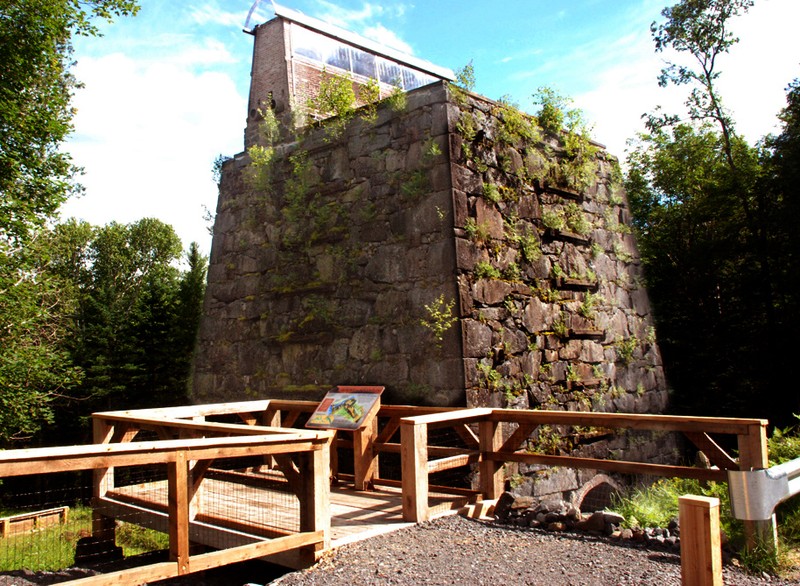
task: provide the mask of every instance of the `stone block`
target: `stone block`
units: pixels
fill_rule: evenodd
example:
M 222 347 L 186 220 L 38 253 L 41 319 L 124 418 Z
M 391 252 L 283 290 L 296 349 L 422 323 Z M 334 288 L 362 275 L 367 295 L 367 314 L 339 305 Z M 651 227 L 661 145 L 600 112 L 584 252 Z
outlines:
M 373 325 L 369 325 L 353 332 L 348 348 L 349 356 L 358 360 L 364 360 L 368 359 L 373 351 L 380 348 L 380 333 L 378 327 Z
M 540 209 L 538 197 L 532 193 L 526 193 L 520 197 L 517 206 L 518 213 L 520 218 L 533 219 L 538 219 L 540 216 Z
M 456 268 L 467 271 L 472 271 L 480 259 L 478 250 L 472 241 L 464 238 L 455 238 L 456 258 Z
M 462 321 L 463 343 L 464 356 L 471 358 L 481 358 L 485 357 L 488 351 L 492 346 L 493 333 L 491 328 L 484 324 L 472 319 L 466 319 Z
M 601 363 L 604 359 L 604 350 L 602 345 L 595 341 L 588 340 L 583 341 L 579 358 L 581 361 L 589 363 Z
M 380 253 L 372 257 L 368 262 L 364 272 L 364 277 L 375 283 L 400 283 L 405 277 L 405 266 L 403 262 L 403 249 L 395 245 L 391 245 L 380 248 Z
M 482 180 L 480 175 L 461 165 L 452 165 L 451 170 L 452 174 L 453 188 L 467 193 L 478 194 L 482 192 Z
M 503 328 L 502 333 L 502 342 L 507 348 L 507 350 L 510 354 L 515 355 L 522 353 L 528 348 L 528 337 L 522 332 L 517 329 Z
M 513 290 L 513 286 L 509 283 L 503 281 L 491 279 L 480 279 L 473 285 L 473 295 L 478 302 L 490 305 L 494 305 L 502 302 Z
M 476 203 L 476 221 L 479 226 L 484 226 L 487 232 L 490 237 L 500 239 L 504 237 L 504 227 L 503 218 L 500 212 L 493 205 L 489 203 L 483 198 L 479 198 Z

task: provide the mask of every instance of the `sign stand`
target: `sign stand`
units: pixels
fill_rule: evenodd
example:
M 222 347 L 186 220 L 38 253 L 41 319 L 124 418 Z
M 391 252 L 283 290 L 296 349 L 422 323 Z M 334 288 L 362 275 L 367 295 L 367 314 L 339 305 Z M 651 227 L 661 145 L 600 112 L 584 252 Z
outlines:
M 372 488 L 374 479 L 378 477 L 378 460 L 374 448 L 374 442 L 377 436 L 377 415 L 380 408 L 380 396 L 385 388 L 381 386 L 338 386 L 335 390 L 329 391 L 309 418 L 305 427 L 352 432 L 353 436 L 354 466 L 354 486 L 356 490 L 368 490 Z

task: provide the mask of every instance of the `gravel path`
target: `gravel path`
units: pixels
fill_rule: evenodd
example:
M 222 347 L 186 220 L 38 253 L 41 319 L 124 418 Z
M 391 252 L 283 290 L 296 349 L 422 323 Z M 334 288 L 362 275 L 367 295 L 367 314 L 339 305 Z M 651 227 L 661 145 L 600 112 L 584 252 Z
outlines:
M 328 555 L 312 568 L 279 576 L 274 567 L 258 562 L 248 562 L 180 578 L 159 582 L 158 586 L 241 586 L 247 584 L 282 586 L 416 585 L 420 584 L 509 586 L 524 585 L 575 586 L 639 585 L 680 586 L 680 557 L 672 551 L 647 549 L 629 542 L 613 542 L 608 539 L 568 533 L 553 534 L 534 529 L 520 529 L 453 516 L 449 516 L 339 548 Z M 748 575 L 732 564 L 724 567 L 724 584 L 740 586 L 800 584 L 800 581 Z M 49 584 L 64 580 L 65 575 L 16 574 L 0 576 L 0 586 L 23 586 Z
M 522 530 L 451 516 L 340 548 L 310 569 L 288 574 L 272 582 L 276 586 L 350 586 L 354 584 L 432 584 L 586 586 L 637 585 L 680 586 L 680 557 L 675 553 L 648 549 L 577 534 L 552 534 L 530 529 Z M 800 581 L 752 576 L 729 564 L 724 570 L 724 584 L 729 585 L 800 584 Z

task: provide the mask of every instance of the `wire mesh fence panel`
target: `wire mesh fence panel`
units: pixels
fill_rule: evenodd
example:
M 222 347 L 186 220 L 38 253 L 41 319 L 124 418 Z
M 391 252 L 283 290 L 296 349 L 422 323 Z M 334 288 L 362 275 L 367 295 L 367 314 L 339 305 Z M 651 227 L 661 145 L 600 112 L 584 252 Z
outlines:
M 198 521 L 211 522 L 227 528 L 262 537 L 272 537 L 299 532 L 300 501 L 280 469 L 270 467 L 257 459 L 237 462 L 239 467 L 217 468 L 217 460 L 209 470 L 201 486 L 196 511 Z
M 74 562 L 76 545 L 80 538 L 91 534 L 92 520 L 91 509 L 84 500 L 86 489 L 91 490 L 91 484 L 84 488 L 78 485 L 80 476 L 74 475 L 69 479 L 61 475 L 51 486 L 34 479 L 20 479 L 24 482 L 4 482 L 0 487 L 0 571 L 9 571 L 23 568 L 35 571 L 51 571 L 71 566 Z M 59 486 L 58 481 L 70 483 L 71 487 Z M 24 480 L 29 480 L 26 491 Z
M 202 558 L 199 567 L 209 567 L 247 558 L 241 556 L 260 557 L 257 552 L 274 553 L 320 542 L 323 537 L 316 524 L 310 524 L 308 511 L 318 506 L 317 486 L 324 487 L 315 476 L 326 466 L 309 465 L 319 460 L 320 446 L 330 440 L 310 432 L 307 440 L 288 439 L 285 446 L 274 438 L 260 439 L 217 438 L 139 443 L 135 442 L 75 447 L 74 454 L 60 448 L 41 456 L 50 469 L 63 468 L 59 457 L 76 469 L 85 461 L 87 470 L 68 473 L 44 473 L 19 476 L 38 466 L 27 461 L 27 453 L 0 455 L 0 465 L 11 472 L 0 480 L 0 572 L 27 571 L 56 571 L 77 567 L 105 573 L 126 568 L 142 569 L 152 563 Z M 302 508 L 301 498 L 317 503 Z M 226 558 L 223 550 L 239 548 Z M 201 459 L 191 460 L 197 449 Z M 86 459 L 75 465 L 74 459 Z

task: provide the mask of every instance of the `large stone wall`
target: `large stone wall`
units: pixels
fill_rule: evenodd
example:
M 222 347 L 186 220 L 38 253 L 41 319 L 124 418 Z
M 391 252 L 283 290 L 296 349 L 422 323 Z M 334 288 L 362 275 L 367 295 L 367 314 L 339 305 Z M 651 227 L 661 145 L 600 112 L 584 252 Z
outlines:
M 564 149 L 566 136 L 548 137 L 513 109 L 438 83 L 409 93 L 402 112 L 382 103 L 374 121 L 356 115 L 339 137 L 324 125 L 307 129 L 297 140 L 277 145 L 271 166 L 258 170 L 245 153 L 224 164 L 194 381 L 194 400 L 202 402 L 271 397 L 316 399 L 336 384 L 385 384 L 384 402 L 399 403 L 660 413 L 666 406 L 667 390 L 624 194 L 615 178 L 616 161 L 594 144 L 580 156 Z M 540 450 L 604 456 L 631 451 L 630 436 L 607 436 L 596 430 L 540 430 L 530 441 Z M 577 473 L 565 472 L 539 481 L 557 491 L 576 489 L 587 479 Z M 634 441 L 640 458 L 655 461 L 671 456 L 647 435 Z
M 590 145 L 590 158 L 580 170 L 568 157 L 562 143 L 551 137 L 536 145 L 513 135 L 515 111 L 500 104 L 473 99 L 460 108 L 450 149 L 453 162 L 456 250 L 466 386 L 469 405 L 480 405 L 632 412 L 661 412 L 667 405 L 666 385 L 626 201 L 619 182 L 616 161 L 595 145 Z M 473 139 L 464 139 L 464 128 Z
M 298 142 L 280 145 L 269 183 L 256 187 L 248 178 L 248 156 L 238 156 L 224 166 L 209 272 L 208 290 L 195 375 L 195 399 L 204 401 L 262 396 L 317 396 L 332 385 L 372 383 L 387 385 L 386 400 L 441 404 L 466 404 L 459 327 L 448 330 L 439 349 L 419 321 L 426 316 L 424 307 L 441 295 L 454 300 L 457 293 L 450 171 L 447 155 L 426 155 L 433 143 L 446 153 L 449 128 L 447 94 L 442 85 L 409 94 L 403 113 L 382 106 L 374 123 L 356 117 L 338 140 L 332 140 L 324 127 L 313 128 Z M 295 170 L 301 157 L 307 164 L 303 171 Z

